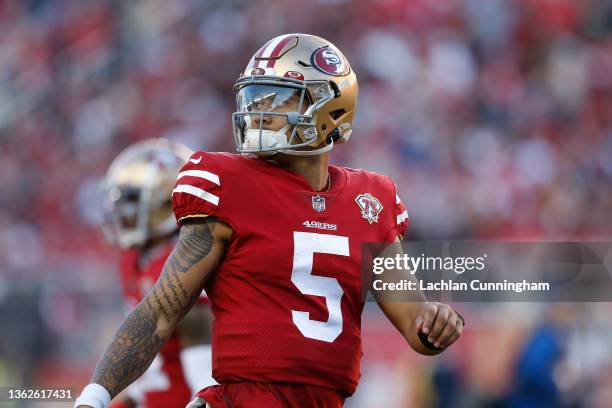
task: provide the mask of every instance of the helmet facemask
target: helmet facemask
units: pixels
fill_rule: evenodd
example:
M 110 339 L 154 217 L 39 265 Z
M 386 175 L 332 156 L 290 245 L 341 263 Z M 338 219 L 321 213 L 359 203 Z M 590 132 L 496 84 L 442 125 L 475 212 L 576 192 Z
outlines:
M 113 185 L 104 187 L 104 216 L 103 231 L 108 242 L 121 248 L 126 248 L 145 245 L 148 240 L 165 236 L 176 230 L 176 223 L 172 213 L 171 204 L 167 191 L 158 191 L 154 188 L 146 186 Z
M 121 248 L 126 248 L 143 245 L 147 239 L 148 221 L 148 209 L 150 201 L 150 193 L 149 189 L 125 186 L 103 186 L 104 192 L 104 216 L 103 231 L 108 242 Z
M 316 123 L 316 113 L 323 105 L 333 99 L 334 93 L 327 81 L 307 81 L 269 76 L 243 77 L 236 82 L 237 111 L 233 115 L 234 138 L 239 153 L 256 153 L 262 155 L 270 155 L 280 152 L 299 155 L 320 154 L 332 148 L 334 142 L 315 150 L 293 150 L 309 146 L 314 148 L 318 138 Z M 266 129 L 266 121 L 276 123 L 277 130 Z M 288 111 L 287 107 L 296 108 Z

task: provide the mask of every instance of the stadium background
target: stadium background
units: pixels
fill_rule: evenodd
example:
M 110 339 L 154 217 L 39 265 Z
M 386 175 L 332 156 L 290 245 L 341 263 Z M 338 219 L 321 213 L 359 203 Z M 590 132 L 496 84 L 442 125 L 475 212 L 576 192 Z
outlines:
M 96 187 L 111 159 L 128 144 L 149 137 L 165 137 L 207 151 L 233 151 L 230 116 L 234 108 L 233 82 L 257 47 L 271 37 L 288 32 L 305 32 L 324 36 L 343 50 L 358 75 L 361 90 L 352 141 L 333 150 L 334 163 L 391 174 L 413 220 L 407 239 L 494 238 L 512 240 L 611 240 L 612 220 L 612 4 L 602 0 L 509 0 L 233 1 L 3 0 L 0 9 L 0 385 L 81 386 L 87 382 L 98 355 L 123 317 L 115 253 L 106 246 L 98 230 L 101 209 Z M 535 384 L 530 392 L 543 396 L 558 393 L 565 402 L 608 408 L 612 399 L 612 306 L 604 303 L 561 305 L 511 304 L 456 304 L 468 321 L 469 330 L 451 351 L 437 358 L 416 357 L 371 304 L 364 314 L 363 378 L 357 395 L 347 404 L 351 407 L 491 406 L 505 402 L 520 407 L 521 384 Z M 546 361 L 551 344 L 564 351 Z

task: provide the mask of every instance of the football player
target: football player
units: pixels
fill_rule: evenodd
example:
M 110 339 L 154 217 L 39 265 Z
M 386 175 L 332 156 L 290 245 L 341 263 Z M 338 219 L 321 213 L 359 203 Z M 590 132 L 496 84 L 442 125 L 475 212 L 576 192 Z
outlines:
M 204 287 L 210 298 L 213 315 L 213 377 L 221 384 L 202 389 L 190 406 L 237 407 L 340 407 L 356 389 L 360 374 L 361 342 L 360 331 L 363 302 L 361 294 L 361 244 L 367 242 L 398 242 L 408 226 L 408 215 L 390 178 L 375 173 L 329 165 L 329 155 L 334 145 L 349 141 L 357 94 L 357 77 L 340 51 L 332 43 L 313 35 L 289 34 L 271 39 L 255 53 L 235 85 L 238 110 L 232 115 L 237 154 L 195 152 L 181 170 L 173 192 L 173 209 L 181 229 L 178 242 L 154 288 L 126 319 L 96 367 L 91 383 L 85 388 L 76 404 L 100 407 L 142 373 L 183 315 L 190 309 Z M 377 303 L 413 349 L 422 354 L 437 354 L 457 340 L 464 325 L 460 316 L 447 305 L 428 302 L 391 302 L 380 298 Z
M 158 278 L 166 259 L 174 247 L 178 236 L 178 230 L 172 211 L 171 195 L 176 175 L 193 151 L 184 146 L 170 143 L 163 139 L 151 139 L 132 145 L 119 154 L 109 168 L 103 184 L 105 217 L 103 229 L 109 242 L 121 250 L 121 268 L 122 286 L 127 306 L 130 310 L 142 300 Z M 149 369 L 120 396 L 113 401 L 112 408 L 134 407 L 161 408 L 186 405 L 194 392 L 206 385 L 214 384 L 211 374 L 210 335 L 210 311 L 203 291 L 195 306 L 190 310 L 155 358 Z

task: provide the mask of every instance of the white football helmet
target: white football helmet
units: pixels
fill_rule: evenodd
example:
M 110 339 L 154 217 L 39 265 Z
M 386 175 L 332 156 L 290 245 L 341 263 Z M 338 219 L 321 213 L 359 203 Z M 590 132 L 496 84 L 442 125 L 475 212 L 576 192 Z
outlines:
M 129 146 L 117 156 L 110 166 L 102 185 L 104 200 L 105 221 L 103 225 L 104 234 L 110 243 L 124 249 L 143 245 L 149 240 L 171 234 L 177 227 L 172 211 L 172 191 L 179 170 L 192 154 L 191 150 L 183 145 L 169 142 L 165 139 L 149 139 Z
M 342 143 L 348 140 L 352 131 L 351 125 L 356 105 L 358 89 L 356 76 L 343 54 L 330 42 L 320 37 L 304 34 L 287 34 L 271 39 L 255 53 L 234 86 L 237 99 L 237 110 L 233 115 L 234 138 L 239 153 L 273 154 L 279 152 L 297 155 L 309 155 L 320 154 L 330 150 L 334 143 Z M 283 118 L 284 126 L 278 130 L 269 130 L 260 125 L 264 118 Z M 292 100 L 297 111 L 288 111 L 282 107 Z

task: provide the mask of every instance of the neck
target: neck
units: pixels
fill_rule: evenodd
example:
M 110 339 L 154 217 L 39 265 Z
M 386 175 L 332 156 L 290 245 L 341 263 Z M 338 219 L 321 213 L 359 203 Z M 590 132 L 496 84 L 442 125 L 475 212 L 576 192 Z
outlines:
M 313 156 L 296 156 L 281 153 L 274 155 L 273 160 L 281 167 L 289 171 L 299 175 L 306 179 L 306 180 L 314 191 L 324 191 L 328 186 L 328 178 L 329 174 L 328 170 L 329 158 L 329 154 L 325 153 Z

